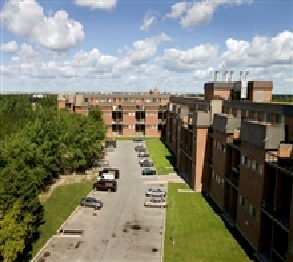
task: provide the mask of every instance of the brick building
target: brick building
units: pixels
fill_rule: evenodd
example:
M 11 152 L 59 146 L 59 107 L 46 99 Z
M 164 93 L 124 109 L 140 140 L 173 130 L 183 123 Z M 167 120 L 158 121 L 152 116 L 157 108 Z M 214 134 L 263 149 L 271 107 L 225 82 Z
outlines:
M 166 124 L 166 144 L 177 158 L 177 164 L 181 173 L 195 191 L 204 192 L 215 202 L 222 211 L 223 218 L 233 227 L 235 226 L 256 252 L 256 257 L 261 261 L 282 261 L 293 262 L 293 105 L 271 103 L 273 83 L 269 81 L 233 81 L 229 80 L 206 83 L 204 87 L 205 93 L 203 98 L 171 96 L 168 105 Z
M 165 129 L 166 111 L 166 106 L 169 100 L 169 94 L 165 93 L 160 93 L 158 90 L 154 89 L 146 93 L 98 93 L 88 94 L 84 93 L 68 94 L 58 94 L 58 108 L 66 109 L 73 113 L 81 113 L 87 115 L 91 109 L 97 106 L 101 109 L 105 123 L 108 129 L 108 137 L 134 137 L 138 136 L 149 137 L 161 137 Z

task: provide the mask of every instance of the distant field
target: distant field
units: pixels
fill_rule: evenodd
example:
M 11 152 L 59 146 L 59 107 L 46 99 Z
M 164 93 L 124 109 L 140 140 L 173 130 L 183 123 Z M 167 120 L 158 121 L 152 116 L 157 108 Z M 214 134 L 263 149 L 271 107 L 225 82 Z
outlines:
M 154 163 L 154 167 L 155 167 L 159 175 L 163 175 L 174 172 L 174 171 L 176 167 L 176 163 L 175 159 L 172 155 L 171 153 L 162 142 L 161 140 L 157 139 L 153 139 L 151 140 L 147 140 L 146 142 L 146 146 Z
M 183 188 L 187 190 L 188 186 L 184 184 L 169 183 L 168 190 L 168 199 L 169 205 L 166 212 L 164 255 L 164 262 L 196 262 L 200 261 L 204 262 L 209 261 L 239 262 L 250 261 L 248 257 L 241 247 L 227 229 L 221 219 L 212 209 L 202 196 L 201 193 L 180 193 L 176 190 Z
M 81 198 L 87 195 L 91 190 L 92 185 L 92 181 L 81 181 L 83 182 L 73 184 L 61 185 L 56 188 L 46 202 L 43 204 L 45 212 L 45 223 L 40 227 L 41 232 L 39 240 L 33 245 L 33 250 L 32 254 L 34 257 L 37 253 L 43 246 L 56 232 L 61 225 L 66 220 L 79 204 Z

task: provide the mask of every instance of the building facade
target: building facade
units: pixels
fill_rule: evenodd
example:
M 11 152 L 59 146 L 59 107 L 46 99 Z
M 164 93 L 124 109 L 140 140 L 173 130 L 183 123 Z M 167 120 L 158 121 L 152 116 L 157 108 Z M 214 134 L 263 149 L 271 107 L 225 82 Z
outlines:
M 146 93 L 115 93 L 107 94 L 103 93 L 87 94 L 58 94 L 58 109 L 66 109 L 73 113 L 79 113 L 87 115 L 94 107 L 98 106 L 101 110 L 105 124 L 107 127 L 108 137 L 160 137 L 164 135 L 166 116 L 166 106 L 169 100 L 169 94 L 165 93 L 161 93 L 157 90 L 151 90 Z
M 171 96 L 168 106 L 166 122 L 166 144 L 177 158 L 178 168 L 193 189 L 198 192 L 204 192 L 209 195 L 222 211 L 223 218 L 232 226 L 236 228 L 253 248 L 256 256 L 261 261 L 282 261 L 293 262 L 293 105 L 288 105 L 272 103 L 272 81 L 251 81 L 244 83 L 246 87 L 245 94 L 241 94 L 243 82 L 215 81 L 205 84 L 205 98 L 181 97 Z

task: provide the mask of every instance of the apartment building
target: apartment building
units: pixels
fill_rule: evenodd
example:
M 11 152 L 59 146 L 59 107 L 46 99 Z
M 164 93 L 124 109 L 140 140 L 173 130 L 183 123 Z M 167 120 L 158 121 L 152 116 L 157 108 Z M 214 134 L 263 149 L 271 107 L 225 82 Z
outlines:
M 204 98 L 184 97 L 171 96 L 168 105 L 166 121 L 166 143 L 171 151 L 176 155 L 178 168 L 193 189 L 198 192 L 204 192 L 208 194 L 223 212 L 223 217 L 231 226 L 236 228 L 253 248 L 258 261 L 282 261 L 293 262 L 293 105 L 276 104 L 271 102 L 273 85 L 272 81 L 247 81 L 242 79 L 235 81 L 226 78 L 222 81 L 218 81 L 216 76 L 214 81 L 204 84 Z
M 160 93 L 157 89 L 153 89 L 145 93 L 94 93 L 58 94 L 58 109 L 66 109 L 73 113 L 79 113 L 87 115 L 89 111 L 98 106 L 101 110 L 108 131 L 107 132 L 108 137 L 138 137 L 160 137 L 164 135 L 166 116 L 166 106 L 169 100 L 170 94 L 166 93 Z

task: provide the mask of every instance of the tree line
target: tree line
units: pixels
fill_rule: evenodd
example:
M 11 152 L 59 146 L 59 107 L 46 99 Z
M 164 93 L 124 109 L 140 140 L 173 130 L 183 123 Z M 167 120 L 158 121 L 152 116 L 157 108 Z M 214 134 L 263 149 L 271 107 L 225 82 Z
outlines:
M 40 225 L 45 222 L 43 208 L 38 197 L 40 193 L 49 182 L 63 173 L 75 171 L 85 171 L 101 155 L 102 141 L 104 140 L 106 128 L 104 124 L 100 110 L 97 108 L 91 111 L 88 116 L 73 114 L 64 110 L 57 110 L 57 95 L 48 95 L 43 98 L 33 107 L 30 95 L 1 95 L 0 100 L 0 121 L 1 125 L 0 134 L 0 260 L 9 261 L 24 261 L 24 256 L 30 253 L 32 242 L 37 239 Z

